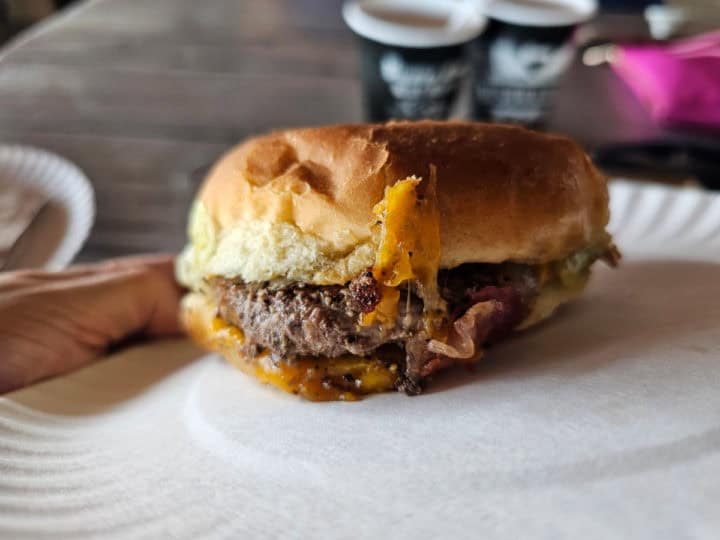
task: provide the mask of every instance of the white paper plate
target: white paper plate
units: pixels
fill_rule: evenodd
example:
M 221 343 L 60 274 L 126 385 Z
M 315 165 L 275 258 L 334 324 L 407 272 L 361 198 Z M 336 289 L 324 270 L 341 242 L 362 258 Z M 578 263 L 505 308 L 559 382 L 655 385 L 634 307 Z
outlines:
M 547 323 L 493 349 L 474 375 L 449 376 L 419 398 L 387 393 L 355 403 L 308 403 L 261 385 L 181 341 L 136 348 L 75 374 L 0 399 L 0 536 L 11 538 L 140 538 L 542 538 L 718 538 L 720 526 L 720 198 L 699 192 L 619 184 L 612 187 L 613 228 L 626 259 L 617 271 L 599 267 L 586 294 Z
M 93 190 L 86 176 L 74 165 L 61 157 L 46 151 L 29 147 L 13 145 L 0 145 L 0 177 L 6 182 L 34 186 L 49 196 L 49 202 L 15 246 L 8 258 L 5 269 L 36 267 L 59 270 L 71 262 L 86 240 L 94 221 L 95 209 Z

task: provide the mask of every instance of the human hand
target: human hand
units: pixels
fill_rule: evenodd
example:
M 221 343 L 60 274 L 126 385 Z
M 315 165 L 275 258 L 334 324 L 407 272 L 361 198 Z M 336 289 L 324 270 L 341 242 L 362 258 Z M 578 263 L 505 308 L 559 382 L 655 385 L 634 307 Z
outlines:
M 30 270 L 0 273 L 0 394 L 78 368 L 97 358 L 110 347 L 134 336 L 157 337 L 174 335 L 181 332 L 177 314 L 181 290 L 174 281 L 171 255 L 132 257 L 73 267 L 57 272 Z

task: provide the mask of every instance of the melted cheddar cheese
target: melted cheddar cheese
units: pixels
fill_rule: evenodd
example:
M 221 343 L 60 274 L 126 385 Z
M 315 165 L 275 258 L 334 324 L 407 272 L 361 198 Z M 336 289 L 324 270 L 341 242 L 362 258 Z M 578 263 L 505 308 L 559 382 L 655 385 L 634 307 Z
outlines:
M 439 219 L 436 202 L 436 181 L 434 168 L 432 168 L 428 185 L 424 195 L 417 192 L 421 179 L 410 177 L 399 181 L 385 190 L 384 198 L 372 209 L 376 217 L 375 232 L 378 239 L 378 248 L 372 274 L 381 285 L 381 300 L 375 310 L 363 316 L 361 323 L 366 326 L 373 323 L 394 324 L 400 295 L 399 285 L 414 279 L 420 284 L 426 308 L 438 306 L 440 299 L 437 290 L 437 275 L 440 258 L 440 242 Z
M 217 317 L 211 323 L 212 336 L 209 344 L 211 348 L 221 353 L 236 367 L 247 374 L 255 377 L 262 382 L 313 401 L 329 401 L 333 400 L 354 401 L 367 394 L 392 390 L 399 376 L 397 363 L 388 365 L 375 358 L 369 358 L 347 355 L 336 358 L 301 358 L 291 362 L 275 362 L 265 350 L 255 357 L 248 357 L 240 352 L 245 340 L 243 332 L 238 328 Z

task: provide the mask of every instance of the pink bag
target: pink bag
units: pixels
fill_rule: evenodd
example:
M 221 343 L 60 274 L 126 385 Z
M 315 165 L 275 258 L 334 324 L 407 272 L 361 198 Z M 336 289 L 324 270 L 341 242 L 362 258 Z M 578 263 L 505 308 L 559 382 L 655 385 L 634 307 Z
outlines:
M 666 124 L 691 124 L 720 129 L 720 30 L 687 39 L 679 40 L 667 45 L 624 45 L 619 47 L 618 56 L 611 64 L 616 73 L 624 80 L 657 121 Z

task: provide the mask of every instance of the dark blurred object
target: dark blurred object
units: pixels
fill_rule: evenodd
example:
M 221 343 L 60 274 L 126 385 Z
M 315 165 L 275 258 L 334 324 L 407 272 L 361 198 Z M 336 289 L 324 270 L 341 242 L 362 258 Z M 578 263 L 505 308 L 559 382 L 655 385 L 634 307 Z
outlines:
M 661 0 L 600 0 L 600 9 L 604 11 L 606 10 L 611 11 L 640 12 L 647 6 L 660 3 Z
M 471 0 L 435 0 L 417 1 L 411 5 L 404 1 L 382 0 L 348 1 L 343 8 L 344 20 L 356 34 L 360 43 L 361 63 L 365 117 L 371 121 L 383 121 L 394 118 L 415 119 L 427 118 L 444 119 L 448 117 L 469 71 L 466 55 L 466 45 L 484 29 L 485 20 Z
M 675 148 L 696 148 L 720 151 L 720 132 L 689 126 L 670 126 L 657 123 L 629 88 L 613 71 L 608 63 L 583 63 L 583 58 L 578 56 L 560 85 L 555 105 L 549 116 L 548 130 L 568 135 L 579 141 L 591 152 L 599 152 L 608 147 L 632 148 L 649 144 Z M 583 44 L 634 43 L 650 43 L 652 39 L 647 24 L 641 14 L 616 13 L 601 13 L 581 29 L 577 39 Z M 612 159 L 612 167 L 604 167 L 609 174 L 633 176 L 673 183 L 681 182 L 696 174 L 689 167 L 690 160 L 675 157 L 670 170 L 664 170 L 664 163 L 653 158 L 651 154 L 645 154 L 645 162 L 636 158 Z M 703 172 L 705 185 L 717 185 L 707 178 L 707 172 Z M 648 168 L 644 176 L 640 170 L 640 163 L 645 163 Z
M 720 149 L 716 144 L 656 142 L 639 143 L 631 144 L 605 145 L 592 153 L 597 164 L 608 174 L 615 173 L 632 176 L 638 175 L 659 180 L 693 179 L 709 189 L 720 190 Z
M 475 41 L 473 59 L 473 101 L 472 114 L 475 119 L 505 122 L 517 122 L 533 127 L 544 127 L 547 113 L 553 103 L 559 81 L 571 65 L 576 52 L 577 43 L 574 38 L 578 25 L 586 21 L 594 15 L 597 6 L 595 0 L 550 0 L 534 4 L 514 0 L 501 0 L 491 4 L 487 11 L 490 18 L 487 31 Z
M 720 189 L 720 131 L 717 120 L 720 107 L 720 82 L 715 50 L 719 35 L 691 38 L 669 45 L 640 45 L 626 46 L 604 45 L 588 48 L 583 55 L 584 67 L 576 66 L 563 92 L 561 105 L 576 110 L 576 115 L 562 114 L 555 117 L 555 130 L 572 134 L 592 128 L 592 138 L 585 141 L 595 155 L 598 162 L 608 174 L 649 178 L 674 183 L 690 180 L 712 189 Z M 652 53 L 666 48 L 674 52 L 669 58 L 651 56 L 651 62 L 643 62 L 645 52 Z M 621 70 L 623 78 L 618 77 L 610 68 L 608 62 L 618 71 L 624 49 L 634 56 L 629 63 L 625 57 Z M 686 59 L 690 60 L 690 76 L 683 64 Z M 585 92 L 578 92 L 578 88 L 585 88 Z
M 54 12 L 72 3 L 77 0 L 0 0 L 0 44 L 12 37 L 19 32 L 52 14 Z
M 19 27 L 26 27 L 48 16 L 56 10 L 57 6 L 53 0 L 0 0 L 0 13 L 9 24 Z

